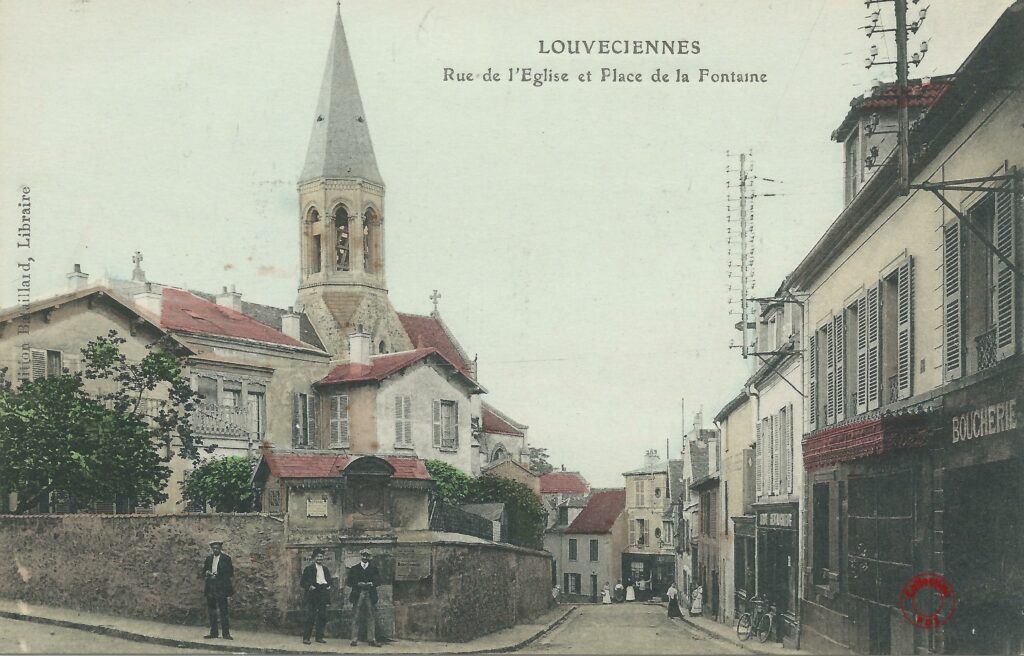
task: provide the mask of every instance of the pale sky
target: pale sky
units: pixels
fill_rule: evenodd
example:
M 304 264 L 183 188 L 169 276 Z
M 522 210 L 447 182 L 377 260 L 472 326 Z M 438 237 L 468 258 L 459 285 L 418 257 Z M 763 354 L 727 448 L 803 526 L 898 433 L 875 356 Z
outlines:
M 686 399 L 687 426 L 701 406 L 707 423 L 738 392 L 749 368 L 729 342 L 738 339 L 727 293 L 726 152 L 753 151 L 755 174 L 782 183 L 761 183 L 755 206 L 757 293 L 770 295 L 842 209 L 841 148 L 828 138 L 873 78 L 892 80 L 894 67 L 863 68 L 869 45 L 878 43 L 881 61 L 895 53 L 891 41 L 864 36 L 867 8 L 854 0 L 732 0 L 623 3 L 599 0 L 488 2 L 343 1 L 341 9 L 386 195 L 386 268 L 391 300 L 399 311 L 427 314 L 432 289 L 441 290 L 441 314 L 470 354 L 478 353 L 488 401 L 530 427 L 531 442 L 549 449 L 553 463 L 581 471 L 594 485 L 621 486 L 621 472 L 639 466 L 645 448 L 679 447 L 681 397 Z M 281 306 L 294 305 L 298 275 L 297 179 L 306 151 L 335 11 L 333 0 L 246 1 L 0 0 L 0 307 L 14 304 L 14 261 L 31 254 L 35 298 L 57 292 L 75 261 L 92 275 L 130 276 L 132 252 L 141 250 L 150 280 L 209 291 L 234 283 L 247 300 Z M 1011 0 L 934 0 L 910 51 L 926 38 L 931 47 L 913 77 L 953 72 Z M 697 40 L 697 55 L 540 55 L 539 40 Z M 445 66 L 464 73 L 529 67 L 570 73 L 570 82 L 535 87 L 523 82 L 443 82 Z M 14 249 L 20 186 L 32 186 L 33 243 L 30 251 Z M 766 73 L 764 84 L 697 83 L 698 69 Z M 645 76 L 641 83 L 599 83 L 602 67 Z M 656 68 L 689 73 L 690 83 L 651 83 Z M 892 27 L 892 4 L 882 3 L 883 27 Z M 591 70 L 595 81 L 581 84 L 576 75 Z

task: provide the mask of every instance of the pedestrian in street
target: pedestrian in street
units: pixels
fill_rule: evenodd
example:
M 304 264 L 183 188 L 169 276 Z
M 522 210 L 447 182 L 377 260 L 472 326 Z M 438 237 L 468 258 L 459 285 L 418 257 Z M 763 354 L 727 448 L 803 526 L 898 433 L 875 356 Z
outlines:
M 371 562 L 371 552 L 367 549 L 362 549 L 360 553 L 360 562 L 349 568 L 346 584 L 351 590 L 349 600 L 352 604 L 353 610 L 351 629 L 351 646 L 357 646 L 360 621 L 360 617 L 364 618 L 368 645 L 376 647 L 382 646 L 376 641 L 376 605 L 378 601 L 377 588 L 380 584 L 380 576 L 378 570 Z
M 675 618 L 683 618 L 678 601 L 678 591 L 673 581 L 666 592 L 666 596 L 668 597 L 668 616 L 670 619 Z
M 560 590 L 560 586 L 556 585 L 552 587 L 552 594 L 553 600 L 557 605 L 558 601 Z
M 702 615 L 703 595 L 703 587 L 698 585 L 694 590 L 692 596 L 692 601 L 689 612 L 691 616 L 695 616 Z
M 627 581 L 627 585 L 625 595 L 625 601 L 630 602 L 635 601 L 636 597 L 635 590 L 632 581 Z
M 614 589 L 614 602 L 620 603 L 624 601 L 624 588 L 623 584 L 621 580 L 619 580 L 616 585 Z
M 602 590 L 602 604 L 610 604 L 612 603 L 610 587 L 608 582 L 606 582 Z
M 325 555 L 323 548 L 316 548 L 313 553 L 313 563 L 304 568 L 300 580 L 300 587 L 303 591 L 306 609 L 306 613 L 303 637 L 303 643 L 308 645 L 315 626 L 315 639 L 317 643 L 325 643 L 324 635 L 327 607 L 330 603 L 330 591 L 332 587 L 332 578 L 330 570 L 323 564 Z
M 222 552 L 223 540 L 215 539 L 209 542 L 211 553 L 206 558 L 200 575 L 204 580 L 204 594 L 206 598 L 210 629 L 209 634 L 203 637 L 209 639 L 218 638 L 218 628 L 222 630 L 221 635 L 224 639 L 233 640 L 230 631 L 228 604 L 228 597 L 233 594 L 233 565 L 230 556 Z

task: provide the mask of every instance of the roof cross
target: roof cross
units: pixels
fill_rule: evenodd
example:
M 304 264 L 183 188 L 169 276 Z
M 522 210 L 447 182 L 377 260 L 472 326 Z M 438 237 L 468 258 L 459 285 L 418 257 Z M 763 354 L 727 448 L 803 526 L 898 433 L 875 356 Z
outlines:
M 435 289 L 432 294 L 429 298 L 433 303 L 435 314 L 438 310 L 438 300 L 443 296 Z

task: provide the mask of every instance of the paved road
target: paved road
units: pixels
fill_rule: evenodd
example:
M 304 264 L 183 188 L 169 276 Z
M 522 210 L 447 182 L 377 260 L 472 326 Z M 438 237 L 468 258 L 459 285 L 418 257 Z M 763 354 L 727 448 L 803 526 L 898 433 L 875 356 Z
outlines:
M 129 654 L 178 654 L 201 653 L 177 648 L 132 641 L 99 635 L 84 631 L 4 618 L 0 618 L 0 654 L 42 653 L 59 654 L 93 654 L 97 653 L 116 654 L 122 653 Z
M 606 605 L 582 605 L 570 619 L 547 635 L 518 653 L 547 654 L 619 654 L 632 653 L 655 654 L 736 654 L 747 653 L 738 647 L 722 640 L 714 639 L 688 627 L 679 620 L 668 620 L 665 607 L 638 603 Z

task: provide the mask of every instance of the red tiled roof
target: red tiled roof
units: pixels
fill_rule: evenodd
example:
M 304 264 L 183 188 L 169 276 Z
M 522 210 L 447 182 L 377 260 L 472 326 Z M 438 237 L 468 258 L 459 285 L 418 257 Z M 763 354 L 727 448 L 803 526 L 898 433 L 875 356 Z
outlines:
M 595 491 L 589 499 L 587 504 L 577 517 L 567 529 L 565 533 L 607 533 L 624 510 L 625 504 L 625 489 L 620 489 Z
M 263 460 L 269 468 L 272 475 L 278 478 L 328 478 L 336 476 L 360 456 L 349 455 L 283 453 L 271 453 L 263 454 Z M 379 456 L 395 469 L 393 477 L 397 479 L 432 480 L 423 461 L 415 458 L 392 456 Z
M 380 381 L 432 355 L 439 358 L 461 374 L 465 382 L 472 387 L 478 387 L 477 383 L 441 353 L 433 348 L 424 348 L 415 350 L 383 355 L 372 356 L 370 365 L 365 365 L 350 363 L 339 365 L 326 376 L 318 382 L 318 385 Z
M 919 83 L 908 86 L 907 92 L 907 107 L 931 107 L 940 99 L 951 86 L 951 84 L 937 82 L 926 85 Z M 896 85 L 885 85 L 872 95 L 862 99 L 856 105 L 861 109 L 876 109 L 893 108 L 897 107 L 898 94 Z
M 161 326 L 166 330 L 231 337 L 302 348 L 313 348 L 306 344 L 234 310 L 221 306 L 179 289 L 165 287 L 162 292 Z
M 493 408 L 486 404 L 482 404 L 482 427 L 485 432 L 490 433 L 523 436 L 524 432 L 519 428 L 510 423 L 496 413 Z
M 464 372 L 469 372 L 470 368 L 459 349 L 452 340 L 439 320 L 434 317 L 399 313 L 397 314 L 415 349 L 431 348 L 435 349 Z
M 581 475 L 575 472 L 554 472 L 545 474 L 540 477 L 540 490 L 541 494 L 556 494 L 560 493 L 575 494 L 585 494 L 589 492 L 589 485 Z

